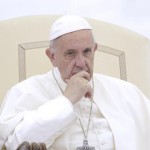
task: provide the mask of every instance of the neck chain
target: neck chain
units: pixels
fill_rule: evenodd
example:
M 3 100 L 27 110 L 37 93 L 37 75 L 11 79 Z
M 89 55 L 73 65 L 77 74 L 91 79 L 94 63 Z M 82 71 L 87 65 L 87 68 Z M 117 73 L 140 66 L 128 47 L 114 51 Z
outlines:
M 82 131 L 84 135 L 83 146 L 77 147 L 77 149 L 75 150 L 82 150 L 86 148 L 88 150 L 95 150 L 95 148 L 88 145 L 88 138 L 87 140 L 88 136 L 89 128 L 91 120 L 92 115 L 93 103 L 93 95 L 91 99 L 91 104 L 89 117 L 87 126 L 87 130 L 85 131 L 81 120 L 79 117 L 80 126 L 81 124 Z M 54 69 L 52 69 L 52 73 L 53 77 L 55 80 L 58 86 L 62 93 L 64 93 L 64 92 L 59 84 L 57 79 L 56 78 L 54 73 Z M 94 82 L 92 78 L 93 92 L 94 90 Z

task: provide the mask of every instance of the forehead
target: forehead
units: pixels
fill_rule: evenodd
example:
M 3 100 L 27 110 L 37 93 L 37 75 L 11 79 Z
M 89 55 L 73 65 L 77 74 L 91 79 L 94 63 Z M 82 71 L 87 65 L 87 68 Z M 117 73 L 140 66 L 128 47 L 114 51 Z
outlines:
M 75 49 L 88 47 L 92 47 L 94 43 L 93 36 L 91 30 L 78 30 L 80 31 L 76 31 L 74 32 L 68 33 L 62 36 L 57 39 L 56 40 L 55 45 L 57 49 Z

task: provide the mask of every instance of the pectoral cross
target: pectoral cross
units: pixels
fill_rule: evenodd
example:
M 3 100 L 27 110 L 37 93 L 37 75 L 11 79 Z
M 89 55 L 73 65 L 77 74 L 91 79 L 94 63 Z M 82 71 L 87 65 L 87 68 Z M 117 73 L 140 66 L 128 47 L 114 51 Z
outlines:
M 89 140 L 85 139 L 83 141 L 83 146 L 77 147 L 76 150 L 95 150 L 95 147 L 93 147 L 88 145 L 88 141 Z

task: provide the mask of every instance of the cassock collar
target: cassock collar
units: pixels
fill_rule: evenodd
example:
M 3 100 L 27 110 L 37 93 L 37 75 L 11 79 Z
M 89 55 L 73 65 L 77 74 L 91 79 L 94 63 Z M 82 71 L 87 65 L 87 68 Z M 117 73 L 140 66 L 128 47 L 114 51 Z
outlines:
M 63 91 L 65 90 L 67 85 L 62 79 L 59 71 L 57 67 L 54 67 L 53 70 L 54 75 L 59 85 Z

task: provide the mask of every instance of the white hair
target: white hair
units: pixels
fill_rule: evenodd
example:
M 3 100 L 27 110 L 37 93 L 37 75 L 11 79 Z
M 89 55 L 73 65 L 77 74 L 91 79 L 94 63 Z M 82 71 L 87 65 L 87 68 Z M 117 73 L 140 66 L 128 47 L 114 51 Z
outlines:
M 49 46 L 52 53 L 53 53 L 57 50 L 54 48 L 54 44 L 56 40 L 56 39 L 52 40 L 51 39 Z

